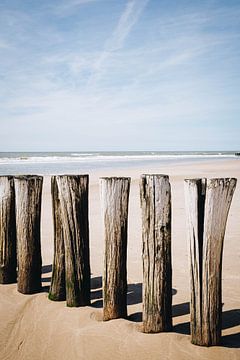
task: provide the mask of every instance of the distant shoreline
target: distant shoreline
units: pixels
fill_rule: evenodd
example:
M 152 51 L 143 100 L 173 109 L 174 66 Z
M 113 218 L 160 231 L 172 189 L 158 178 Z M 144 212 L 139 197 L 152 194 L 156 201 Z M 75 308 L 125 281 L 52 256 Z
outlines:
M 233 161 L 239 161 L 239 157 L 234 155 L 222 154 L 206 154 L 198 155 L 194 154 L 190 155 L 176 154 L 171 156 L 169 155 L 128 155 L 106 155 L 104 156 L 101 154 L 97 156 L 89 155 L 69 157 L 67 152 L 64 156 L 58 157 L 54 156 L 49 156 L 50 153 L 44 157 L 39 155 L 34 157 L 30 156 L 26 157 L 19 157 L 20 152 L 16 157 L 1 157 L 2 153 L 0 153 L 0 175 L 33 174 L 45 175 L 64 174 L 99 173 L 99 174 L 109 171 L 115 172 L 121 170 L 126 172 L 132 169 L 143 171 L 150 171 L 150 169 L 155 169 L 158 171 L 163 168 L 169 168 L 179 166 L 199 164 L 214 164 Z

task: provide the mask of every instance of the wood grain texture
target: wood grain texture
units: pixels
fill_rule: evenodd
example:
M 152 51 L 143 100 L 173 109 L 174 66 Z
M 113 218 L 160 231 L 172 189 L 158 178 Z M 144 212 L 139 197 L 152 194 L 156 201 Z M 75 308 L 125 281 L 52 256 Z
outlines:
M 105 253 L 104 262 L 103 287 L 103 320 L 105 321 L 118 318 L 127 318 L 127 268 L 126 264 L 127 258 L 127 241 L 128 219 L 128 207 L 130 184 L 130 178 L 100 178 L 101 192 L 101 199 L 104 222 Z
M 14 178 L 16 202 L 16 213 L 17 253 L 18 275 L 18 291 L 24 294 L 31 294 L 41 290 L 41 273 L 42 261 L 41 254 L 40 231 L 41 201 L 43 178 L 42 176 L 27 175 L 29 176 L 19 176 Z
M 89 231 L 88 208 L 88 193 L 89 179 L 88 175 L 64 175 L 62 176 L 56 176 L 56 181 L 58 189 L 60 203 L 61 215 L 63 229 L 65 256 L 65 266 L 66 294 L 67 306 L 72 307 L 84 306 L 90 304 L 90 270 L 89 247 Z
M 171 253 L 171 189 L 168 176 L 164 175 L 142 175 L 140 183 L 141 204 L 142 212 L 142 229 L 143 251 L 142 255 L 143 263 L 143 332 L 148 333 L 154 333 L 172 330 L 172 276 Z
M 217 179 L 197 179 L 185 180 L 186 207 L 187 211 L 188 234 L 190 242 L 191 294 L 191 341 L 195 344 L 205 346 L 219 345 L 221 341 L 222 292 L 221 286 L 223 245 L 227 219 L 231 203 L 237 180 L 233 178 L 221 178 Z
M 51 284 L 48 297 L 51 300 L 55 301 L 59 301 L 66 300 L 66 293 L 65 270 L 65 259 L 64 238 L 62 220 L 61 212 L 59 195 L 58 188 L 55 176 L 52 176 L 51 181 L 52 208 L 54 230 L 54 256 L 52 273 Z
M 222 264 L 223 244 L 227 219 L 231 203 L 237 180 L 233 178 L 227 178 L 225 179 L 211 179 L 207 181 L 204 224 L 203 257 L 203 290 L 203 341 L 205 345 L 219 345 L 221 338 L 222 297 L 221 281 L 222 279 Z
M 203 249 L 204 223 L 204 215 L 206 191 L 206 179 L 190 179 L 185 181 L 186 212 L 189 238 L 190 262 L 190 288 L 191 292 L 190 311 L 190 315 L 191 319 L 190 323 L 191 333 L 191 341 L 195 344 L 201 343 L 202 339 L 202 303 L 203 299 L 202 292 L 203 291 L 202 282 Z
M 0 179 L 0 284 L 7 284 L 16 282 L 17 275 L 16 270 L 17 265 L 16 252 L 16 231 L 15 208 L 15 200 L 14 181 L 12 176 L 1 176 Z

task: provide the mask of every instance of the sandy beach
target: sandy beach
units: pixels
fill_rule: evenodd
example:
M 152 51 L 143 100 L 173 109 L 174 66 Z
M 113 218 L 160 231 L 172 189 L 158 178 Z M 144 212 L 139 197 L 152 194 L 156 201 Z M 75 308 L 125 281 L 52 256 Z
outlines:
M 100 170 L 90 173 L 90 191 L 89 195 L 90 221 L 90 248 L 92 281 L 91 306 L 82 308 L 67 308 L 65 302 L 55 302 L 48 300 L 47 293 L 51 277 L 51 266 L 53 259 L 53 234 L 50 186 L 50 176 L 44 177 L 44 183 L 42 203 L 42 226 L 43 292 L 33 295 L 23 295 L 17 292 L 16 284 L 0 285 L 0 360 L 38 360 L 42 359 L 61 360 L 134 359 L 142 360 L 169 359 L 197 359 L 240 360 L 240 248 L 239 244 L 240 234 L 240 159 L 182 163 L 176 166 L 168 165 L 150 168 L 149 167 Z M 225 237 L 223 259 L 223 331 L 222 346 L 207 348 L 195 346 L 190 343 L 189 328 L 189 302 L 190 298 L 189 279 L 188 246 L 186 232 L 186 223 L 183 180 L 190 177 L 236 177 L 238 182 L 230 210 Z M 139 176 L 144 173 L 158 173 L 170 175 L 172 191 L 172 254 L 173 276 L 173 321 L 174 327 L 172 333 L 146 334 L 141 333 L 142 291 L 142 268 L 141 251 L 142 247 L 141 230 L 141 215 L 139 197 Z M 129 219 L 128 256 L 128 320 L 124 319 L 102 322 L 102 304 L 101 283 L 104 245 L 99 190 L 99 179 L 103 176 L 131 176 Z

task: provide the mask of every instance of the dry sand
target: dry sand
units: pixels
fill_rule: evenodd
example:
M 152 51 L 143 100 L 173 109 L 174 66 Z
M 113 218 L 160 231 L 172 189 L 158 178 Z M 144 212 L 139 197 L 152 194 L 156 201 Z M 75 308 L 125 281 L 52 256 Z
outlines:
M 129 168 L 90 173 L 90 229 L 92 284 L 92 305 L 84 308 L 67 308 L 64 302 L 54 302 L 47 300 L 47 287 L 50 283 L 53 252 L 53 241 L 49 177 L 45 178 L 43 195 L 42 232 L 43 282 L 45 288 L 42 293 L 31 295 L 23 295 L 17 292 L 16 285 L 0 285 L 0 359 L 44 360 L 109 359 L 152 359 L 200 359 L 235 360 L 240 359 L 240 198 L 240 183 L 237 185 L 229 215 L 224 245 L 223 276 L 223 347 L 202 348 L 191 344 L 189 334 L 189 281 L 188 246 L 186 238 L 185 211 L 183 187 L 183 179 L 189 177 L 237 177 L 240 182 L 240 160 L 216 161 L 150 168 L 129 169 Z M 150 334 L 140 333 L 142 307 L 141 300 L 142 267 L 141 260 L 141 217 L 139 201 L 139 174 L 152 172 L 169 174 L 172 187 L 172 196 L 173 216 L 172 227 L 173 303 L 174 328 L 172 333 Z M 129 216 L 128 277 L 129 288 L 128 301 L 129 320 L 120 319 L 107 322 L 101 322 L 102 311 L 101 280 L 103 264 L 103 233 L 100 207 L 98 181 L 100 176 L 115 176 L 113 175 L 132 176 Z

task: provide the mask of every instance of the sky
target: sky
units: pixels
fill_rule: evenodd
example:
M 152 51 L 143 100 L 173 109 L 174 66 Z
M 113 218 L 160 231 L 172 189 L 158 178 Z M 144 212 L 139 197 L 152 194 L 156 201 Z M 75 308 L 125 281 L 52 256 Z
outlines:
M 63 151 L 166 150 L 240 150 L 240 0 L 235 0 L 71 0 L 0 0 L 0 151 Z

